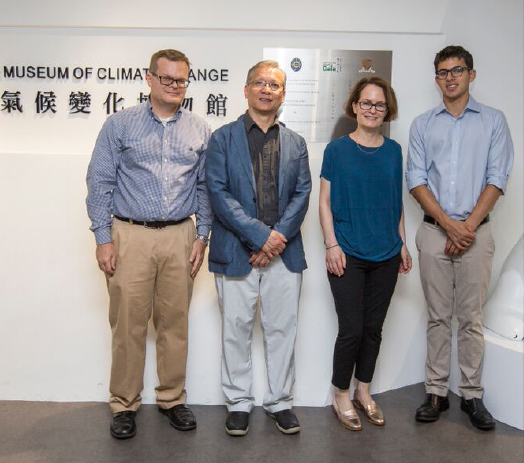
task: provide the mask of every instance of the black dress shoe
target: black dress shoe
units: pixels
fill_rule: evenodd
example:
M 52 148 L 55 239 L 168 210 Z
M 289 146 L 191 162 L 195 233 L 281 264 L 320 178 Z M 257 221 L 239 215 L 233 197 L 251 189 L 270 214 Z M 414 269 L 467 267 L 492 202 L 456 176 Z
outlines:
M 286 409 L 275 413 L 271 413 L 266 411 L 266 414 L 276 420 L 276 426 L 282 433 L 287 434 L 295 434 L 300 432 L 300 425 L 298 420 L 295 414 L 290 409 Z
M 420 422 L 433 422 L 438 420 L 442 411 L 449 409 L 449 402 L 448 397 L 442 397 L 435 394 L 428 393 L 424 402 L 416 411 L 416 420 Z
M 483 403 L 482 399 L 478 398 L 474 398 L 469 400 L 465 400 L 462 396 L 461 403 L 461 409 L 468 414 L 472 425 L 480 429 L 485 430 L 490 430 L 494 428 L 496 424 L 495 421 Z
M 241 411 L 233 411 L 228 413 L 225 425 L 226 433 L 232 436 L 243 436 L 247 434 L 249 429 L 249 413 Z
M 183 431 L 187 431 L 192 430 L 196 428 L 196 420 L 194 415 L 189 407 L 185 404 L 180 404 L 168 409 L 159 408 L 160 412 L 168 416 L 171 425 L 178 430 Z
M 110 432 L 113 437 L 119 439 L 126 439 L 131 438 L 135 436 L 137 430 L 135 421 L 136 411 L 124 411 L 117 413 L 113 414 L 112 419 L 110 425 Z

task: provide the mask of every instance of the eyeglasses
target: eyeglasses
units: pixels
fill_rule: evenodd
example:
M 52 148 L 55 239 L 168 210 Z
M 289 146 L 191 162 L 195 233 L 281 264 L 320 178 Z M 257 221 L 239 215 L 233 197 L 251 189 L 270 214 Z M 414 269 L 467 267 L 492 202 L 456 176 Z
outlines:
M 470 71 L 471 69 L 467 67 L 457 66 L 450 69 L 440 69 L 435 73 L 437 78 L 440 80 L 446 80 L 448 75 L 450 72 L 453 77 L 459 77 L 463 74 L 464 70 Z
M 259 89 L 264 89 L 267 85 L 272 92 L 277 92 L 284 87 L 284 86 L 285 85 L 274 82 L 267 82 L 263 80 L 258 80 L 254 81 L 248 82 L 248 85 L 250 85 L 254 88 Z
M 183 79 L 174 79 L 170 77 L 166 76 L 157 75 L 157 74 L 151 71 L 149 71 L 151 75 L 152 75 L 158 78 L 160 83 L 161 84 L 165 86 L 170 86 L 174 83 L 175 83 L 177 88 L 186 88 L 190 85 L 190 81 Z
M 383 112 L 387 111 L 388 107 L 386 103 L 381 102 L 373 104 L 371 101 L 367 100 L 363 100 L 358 102 L 358 104 L 362 110 L 370 110 L 373 106 L 377 112 Z

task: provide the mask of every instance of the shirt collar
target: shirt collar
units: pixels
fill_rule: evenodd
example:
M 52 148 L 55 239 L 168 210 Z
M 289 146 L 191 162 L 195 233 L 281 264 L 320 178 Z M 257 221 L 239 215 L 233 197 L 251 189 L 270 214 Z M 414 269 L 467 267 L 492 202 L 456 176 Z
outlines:
M 154 112 L 151 104 L 150 97 L 148 97 L 146 104 L 148 113 L 150 114 L 153 119 L 160 123 L 162 123 L 162 122 L 158 116 Z M 167 122 L 175 121 L 179 119 L 183 113 L 183 109 L 180 105 L 177 111 Z
M 248 132 L 255 126 L 259 128 L 260 130 L 260 128 L 252 118 L 250 115 L 248 111 L 246 111 L 244 119 L 244 122 L 247 133 Z M 278 117 L 275 117 L 275 118 L 274 122 L 270 128 L 274 127 L 275 125 L 278 126 L 279 122 Z
M 467 103 L 465 108 L 464 109 L 463 114 L 467 111 L 472 111 L 478 113 L 480 112 L 480 106 L 478 102 L 474 99 L 472 95 L 469 95 L 468 103 Z M 444 112 L 448 112 L 446 107 L 443 101 L 437 107 L 435 111 L 435 115 L 438 115 L 443 113 Z
M 479 113 L 480 111 L 480 105 L 470 94 L 468 102 L 466 106 L 465 110 L 468 110 Z

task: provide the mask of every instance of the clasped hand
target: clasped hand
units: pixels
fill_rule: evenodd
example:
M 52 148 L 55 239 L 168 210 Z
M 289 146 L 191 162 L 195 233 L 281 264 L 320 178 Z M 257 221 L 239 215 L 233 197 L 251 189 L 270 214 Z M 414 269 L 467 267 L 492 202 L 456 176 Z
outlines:
M 252 255 L 249 262 L 253 267 L 264 267 L 268 265 L 274 257 L 276 257 L 282 253 L 286 246 L 287 240 L 285 236 L 273 229 L 266 241 L 260 250 Z
M 469 223 L 457 220 L 451 220 L 447 225 L 445 229 L 448 236 L 445 246 L 445 254 L 450 256 L 461 255 L 469 248 L 474 241 L 476 234 L 474 228 Z

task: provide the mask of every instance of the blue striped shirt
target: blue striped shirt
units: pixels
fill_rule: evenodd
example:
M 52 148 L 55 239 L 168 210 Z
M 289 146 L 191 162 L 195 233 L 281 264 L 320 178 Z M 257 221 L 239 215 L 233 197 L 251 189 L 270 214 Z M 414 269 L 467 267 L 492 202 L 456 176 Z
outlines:
M 91 229 L 94 233 L 97 245 L 111 242 L 110 231 L 112 223 L 112 214 L 141 221 L 157 221 L 180 220 L 196 213 L 196 225 L 198 234 L 207 236 L 210 230 L 213 217 L 209 201 L 205 179 L 205 162 L 207 145 L 211 132 L 209 125 L 199 117 L 182 108 L 164 125 L 152 110 L 151 105 L 148 101 L 134 107 L 117 112 L 106 120 L 97 139 L 87 174 L 88 195 L 86 201 L 88 214 L 92 222 Z
M 514 156 L 512 140 L 504 114 L 499 110 L 477 103 L 471 95 L 462 115 L 457 118 L 450 114 L 443 103 L 414 119 L 410 132 L 406 178 L 409 190 L 421 185 L 426 185 L 446 214 L 455 220 L 464 220 L 470 215 L 486 185 L 490 184 L 505 191 Z

